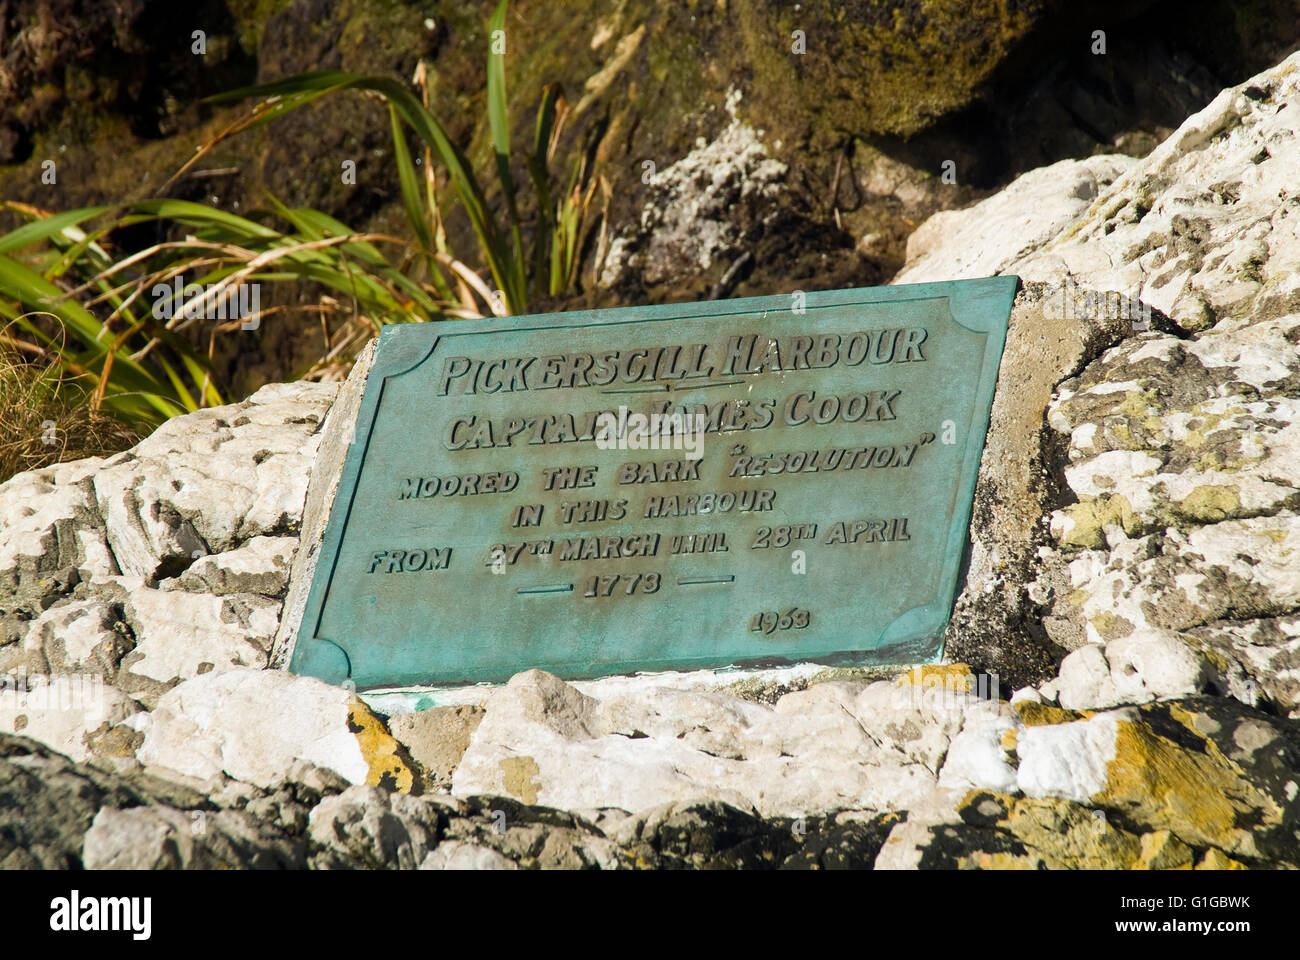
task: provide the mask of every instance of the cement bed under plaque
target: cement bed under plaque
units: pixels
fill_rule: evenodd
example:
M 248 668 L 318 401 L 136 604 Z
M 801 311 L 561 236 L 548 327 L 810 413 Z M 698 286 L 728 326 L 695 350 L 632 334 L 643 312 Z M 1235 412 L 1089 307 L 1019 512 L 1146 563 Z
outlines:
M 533 667 L 576 679 L 631 672 L 799 663 L 918 663 L 938 658 L 966 544 L 972 499 L 1017 277 L 385 328 L 375 352 L 318 555 L 303 567 L 312 572 L 301 623 L 283 650 L 293 671 L 363 688 L 496 682 Z M 691 427 L 702 414 L 704 433 L 638 436 L 636 415 L 684 415 L 673 427 Z M 602 434 L 603 412 L 619 425 L 619 443 Z

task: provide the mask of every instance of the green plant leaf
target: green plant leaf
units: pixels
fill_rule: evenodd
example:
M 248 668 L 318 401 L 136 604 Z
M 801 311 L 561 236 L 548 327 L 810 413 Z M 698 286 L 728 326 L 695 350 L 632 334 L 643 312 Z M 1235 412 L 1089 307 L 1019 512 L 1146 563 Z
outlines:
M 402 196 L 408 219 L 417 238 L 426 251 L 432 251 L 433 244 L 426 211 L 423 205 L 419 179 L 406 144 L 405 133 L 397 110 L 390 102 L 389 111 L 394 150 Z
M 498 173 L 510 223 L 513 253 L 509 266 L 513 274 L 511 286 L 502 286 L 513 311 L 520 312 L 527 308 L 524 300 L 523 249 L 515 186 L 510 169 L 510 126 L 505 79 L 505 20 L 509 0 L 501 0 L 494 12 L 489 24 L 489 46 L 487 66 L 487 96 L 489 124 Z M 500 53 L 495 48 L 499 37 L 503 45 Z
M 21 248 L 29 244 L 49 239 L 54 236 L 61 235 L 65 228 L 80 224 L 113 208 L 106 206 L 96 206 L 69 211 L 34 221 L 17 228 L 4 236 L 0 236 L 0 253 Z

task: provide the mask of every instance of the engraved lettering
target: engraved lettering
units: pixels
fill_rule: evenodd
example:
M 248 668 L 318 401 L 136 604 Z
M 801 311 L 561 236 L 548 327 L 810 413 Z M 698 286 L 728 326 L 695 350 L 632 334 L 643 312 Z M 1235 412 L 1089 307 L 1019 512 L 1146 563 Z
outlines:
M 470 370 L 473 362 L 467 357 L 449 357 L 444 362 L 441 380 L 438 392 L 439 397 L 449 395 L 452 382 L 459 382 Z M 463 387 L 457 393 L 465 393 Z
M 450 565 L 452 547 L 435 548 L 397 549 L 376 551 L 372 553 L 368 574 L 418 573 L 423 571 L 447 569 Z
M 726 491 L 680 497 L 675 495 L 663 496 L 655 495 L 649 496 L 643 501 L 641 515 L 643 519 L 657 519 L 713 513 L 746 512 L 761 512 L 773 509 L 775 501 L 775 491 L 770 489 L 743 490 L 738 493 Z
M 725 532 L 711 532 L 683 535 L 674 535 L 670 542 L 670 554 L 674 555 L 700 553 L 722 553 L 729 552 Z
M 901 542 L 910 540 L 907 528 L 907 518 L 859 520 L 851 522 L 838 522 L 831 524 L 822 542 L 827 545 L 844 544 Z
M 922 361 L 926 360 L 921 348 L 928 335 L 928 331 L 924 328 L 911 328 L 906 331 L 901 357 L 898 362 Z
M 524 504 L 516 507 L 512 515 L 511 527 L 530 526 L 540 526 L 545 506 L 541 504 Z
M 660 534 L 636 534 L 625 536 L 586 537 L 582 536 L 560 540 L 560 551 L 558 557 L 559 561 L 622 559 L 651 556 L 657 555 L 660 542 Z
M 497 493 L 508 493 L 517 487 L 520 478 L 516 472 L 510 471 L 440 477 L 404 478 L 400 481 L 398 500 L 427 499 L 440 495 L 445 497 Z
M 703 459 L 686 460 L 627 462 L 620 465 L 617 475 L 617 482 L 621 484 L 695 481 L 699 479 L 699 471 Z
M 592 466 L 556 467 L 542 468 L 545 490 L 560 489 L 570 489 L 578 487 L 589 487 L 594 486 L 596 482 L 595 478 L 598 467 Z

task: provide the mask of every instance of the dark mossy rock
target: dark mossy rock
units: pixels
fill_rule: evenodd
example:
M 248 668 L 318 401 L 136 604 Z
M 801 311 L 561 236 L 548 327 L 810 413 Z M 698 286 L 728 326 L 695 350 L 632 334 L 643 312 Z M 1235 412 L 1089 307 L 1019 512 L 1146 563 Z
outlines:
M 0 733 L 0 869 L 82 869 L 85 837 L 99 817 L 103 831 L 111 821 L 116 831 L 145 827 L 124 848 L 133 855 L 111 865 L 129 868 L 286 868 L 306 866 L 306 843 L 242 813 L 222 810 L 194 790 L 139 773 L 124 775 L 73 761 L 28 738 Z

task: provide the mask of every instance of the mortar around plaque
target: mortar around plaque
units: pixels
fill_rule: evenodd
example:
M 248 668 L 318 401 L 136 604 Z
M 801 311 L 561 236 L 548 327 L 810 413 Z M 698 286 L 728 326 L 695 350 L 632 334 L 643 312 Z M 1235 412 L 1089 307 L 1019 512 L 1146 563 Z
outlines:
M 571 679 L 653 670 L 773 666 L 803 662 L 870 664 L 931 662 L 939 657 L 967 543 L 972 499 L 1017 277 L 712 302 L 386 327 L 373 359 L 292 651 L 292 671 L 362 688 L 502 682 L 521 670 L 540 668 Z

